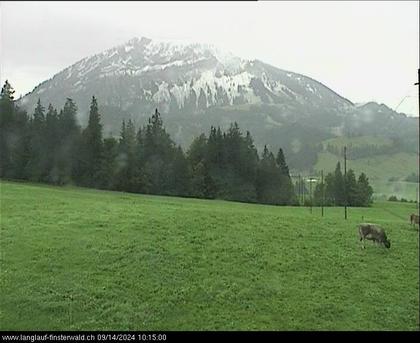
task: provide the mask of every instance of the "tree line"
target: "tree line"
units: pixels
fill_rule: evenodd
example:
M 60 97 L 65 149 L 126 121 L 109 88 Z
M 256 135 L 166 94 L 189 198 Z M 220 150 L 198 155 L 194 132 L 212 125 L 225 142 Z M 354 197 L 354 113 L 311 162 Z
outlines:
M 72 99 L 67 98 L 63 108 L 58 111 L 50 104 L 46 110 L 39 99 L 32 117 L 16 105 L 14 98 L 14 91 L 7 80 L 0 94 L 0 177 L 50 183 L 59 185 L 68 184 L 103 189 L 149 194 L 182 196 L 281 205 L 299 205 L 295 187 L 291 180 L 288 166 L 282 148 L 275 155 L 265 146 L 260 158 L 250 132 L 242 133 L 236 121 L 226 131 L 212 126 L 208 135 L 202 134 L 194 139 L 186 152 L 172 140 L 167 132 L 157 109 L 145 125 L 137 129 L 132 121 L 122 121 L 120 137 L 104 137 L 97 99 L 92 97 L 87 125 L 83 130 L 77 122 L 77 107 Z M 339 162 L 335 171 L 327 175 L 324 184 L 317 184 L 314 193 L 314 204 L 343 206 L 346 201 L 348 206 L 369 206 L 372 201 L 372 189 L 365 174 L 361 174 L 357 180 L 352 169 L 343 177 Z
M 348 206 L 363 207 L 370 206 L 373 200 L 373 190 L 369 183 L 367 176 L 362 172 L 357 179 L 353 169 L 349 169 L 344 176 L 341 170 L 340 161 L 338 162 L 334 173 L 328 173 L 325 178 L 324 182 L 316 185 L 313 197 L 314 204 L 318 206 L 322 205 L 327 206 Z
M 202 134 L 193 141 L 186 153 L 174 142 L 166 131 L 159 113 L 157 109 L 145 125 L 137 129 L 131 120 L 123 121 L 119 138 L 103 137 L 101 118 L 96 97 L 92 97 L 87 125 L 83 130 L 79 125 L 77 119 L 77 107 L 72 99 L 67 98 L 63 108 L 58 111 L 51 104 L 45 109 L 39 99 L 32 117 L 16 105 L 14 98 L 14 90 L 7 81 L 1 90 L 0 105 L 0 174 L 1 178 L 18 179 L 50 183 L 59 185 L 70 184 L 101 189 L 115 190 L 139 193 L 213 198 L 278 205 L 296 205 L 297 201 L 282 148 L 275 155 L 265 146 L 260 158 L 250 132 L 242 133 L 237 123 L 233 123 L 225 132 L 218 127 L 212 127 L 208 135 Z

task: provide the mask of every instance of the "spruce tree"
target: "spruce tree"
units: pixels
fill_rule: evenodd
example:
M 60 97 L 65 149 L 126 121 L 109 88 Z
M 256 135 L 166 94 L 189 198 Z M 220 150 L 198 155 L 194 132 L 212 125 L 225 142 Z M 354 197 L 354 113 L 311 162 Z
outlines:
M 282 175 L 290 177 L 289 169 L 285 161 L 283 150 L 280 148 L 277 154 L 276 161 Z
M 194 139 L 191 144 L 188 151 L 187 152 L 187 157 L 189 164 L 193 167 L 197 165 L 198 163 L 203 162 L 206 158 L 207 143 L 207 139 L 204 133 L 202 133 L 202 134 Z
M 191 189 L 191 194 L 196 197 L 201 198 L 212 199 L 216 197 L 217 191 L 217 187 L 213 179 L 209 173 L 209 169 L 206 165 L 204 161 L 201 161 L 195 165 L 192 170 Z
M 15 104 L 14 95 L 14 89 L 7 80 L 1 90 L 0 97 L 0 176 L 3 177 L 23 179 L 27 177 L 26 172 L 26 166 L 29 160 L 30 154 L 29 118 L 26 112 L 22 110 Z
M 14 112 L 15 108 L 14 101 L 14 91 L 7 79 L 1 90 L 0 97 L 0 176 L 6 176 L 10 177 L 12 166 L 12 131 L 14 131 Z
M 108 189 L 112 190 L 115 189 L 115 182 L 117 170 L 118 143 L 114 137 L 104 138 L 103 144 L 102 157 L 102 163 L 100 164 L 100 168 L 97 173 L 97 182 L 96 186 L 103 189 Z
M 123 190 L 129 192 L 138 192 L 142 191 L 141 187 L 142 181 L 140 178 L 139 169 L 139 162 L 137 152 L 139 151 L 135 127 L 133 122 L 130 118 L 127 123 L 123 119 L 118 148 L 118 153 L 116 166 L 117 168 L 115 186 L 118 190 Z M 144 192 L 148 192 L 146 188 Z
M 217 140 L 216 129 L 215 127 L 211 126 L 208 141 L 207 139 L 207 144 L 206 161 L 213 167 L 217 168 L 222 167 L 218 158 L 220 154 L 220 150 L 219 152 L 220 147 Z
M 172 168 L 171 173 L 171 178 L 169 186 L 170 194 L 184 196 L 190 195 L 190 173 L 189 169 L 188 162 L 181 147 L 179 145 L 175 151 L 171 165 Z
M 64 106 L 59 115 L 59 130 L 61 138 L 72 137 L 80 133 L 80 128 L 77 122 L 77 106 L 71 98 L 67 98 Z
M 251 182 L 255 182 L 256 172 L 258 166 L 259 158 L 258 153 L 256 148 L 252 137 L 249 131 L 247 131 L 242 143 L 241 160 L 241 164 L 240 168 L 243 172 L 245 179 Z
M 13 113 L 15 108 L 14 99 L 14 94 L 15 92 L 13 88 L 8 81 L 7 79 L 1 90 L 0 97 L 0 124 L 1 126 L 6 124 L 7 123 L 11 123 L 13 118 Z
M 238 125 L 236 121 L 235 123 L 231 124 L 226 134 L 226 138 L 225 142 L 226 148 L 226 158 L 229 163 L 231 168 L 235 171 L 240 172 L 241 168 L 240 162 L 241 142 L 243 137 Z
M 172 192 L 171 188 L 172 188 L 174 168 L 174 161 L 176 153 L 176 149 L 175 144 L 172 140 L 164 127 L 160 114 L 157 109 L 150 119 L 149 117 L 148 124 L 142 129 L 143 143 L 142 164 L 142 177 L 145 184 L 148 188 L 147 191 L 154 194 L 169 194 Z
M 357 183 L 354 171 L 350 169 L 347 171 L 345 183 L 346 181 L 347 206 L 360 206 L 358 201 L 357 192 L 358 191 L 357 187 Z
M 334 193 L 335 205 L 338 206 L 343 206 L 345 201 L 344 183 L 344 179 L 343 175 L 341 171 L 341 167 L 340 162 L 338 162 L 334 173 Z
M 57 183 L 57 169 L 58 147 L 60 139 L 58 131 L 58 116 L 57 111 L 50 103 L 46 115 L 45 123 L 46 139 L 46 153 L 47 157 L 46 170 L 46 181 L 50 183 Z
M 25 167 L 25 175 L 32 181 L 38 182 L 47 181 L 47 177 L 48 173 L 47 168 L 48 158 L 47 143 L 46 139 L 48 135 L 46 131 L 46 125 L 45 110 L 41 103 L 39 98 L 30 124 L 29 135 L 30 144 L 29 151 L 29 160 Z
M 238 184 L 235 190 L 239 193 L 234 197 L 240 201 L 253 202 L 257 202 L 256 186 L 256 182 L 257 172 L 259 160 L 258 153 L 256 148 L 252 137 L 249 131 L 247 131 L 245 137 L 241 137 L 240 148 L 240 154 L 238 164 L 239 169 L 237 172 Z
M 71 182 L 79 173 L 77 169 L 78 153 L 80 142 L 80 128 L 77 122 L 77 107 L 73 100 L 69 98 L 67 98 L 64 106 L 58 116 L 58 135 L 60 139 L 57 154 L 57 172 L 55 176 L 58 184 L 63 184 Z
M 290 177 L 289 169 L 286 163 L 284 155 L 283 150 L 280 148 L 277 154 L 276 161 L 277 165 L 279 169 L 281 189 L 280 194 L 280 204 L 288 204 L 292 205 L 297 203 L 297 199 L 295 194 L 293 185 L 292 181 Z
M 261 203 L 272 204 L 280 204 L 281 183 L 280 176 L 280 172 L 276 164 L 274 156 L 268 149 L 265 144 L 261 160 L 260 161 L 257 173 L 256 181 L 256 185 L 257 201 Z
M 219 169 L 224 167 L 226 164 L 226 153 L 225 140 L 225 136 L 222 132 L 221 127 L 220 129 L 219 125 L 216 131 L 216 136 L 215 138 L 217 155 L 216 158 L 216 162 Z
M 369 183 L 367 176 L 362 172 L 359 177 L 357 183 L 357 197 L 359 206 L 370 206 L 372 202 L 373 190 Z
M 98 174 L 102 167 L 103 150 L 102 131 L 101 119 L 96 98 L 93 96 L 91 101 L 88 124 L 82 134 L 81 147 L 80 145 L 81 167 L 81 181 L 83 185 L 90 186 L 98 186 Z
M 33 116 L 33 121 L 34 127 L 35 129 L 42 128 L 44 128 L 43 127 L 45 123 L 45 108 L 42 106 L 41 101 L 42 100 L 38 99 L 36 108 L 35 109 Z

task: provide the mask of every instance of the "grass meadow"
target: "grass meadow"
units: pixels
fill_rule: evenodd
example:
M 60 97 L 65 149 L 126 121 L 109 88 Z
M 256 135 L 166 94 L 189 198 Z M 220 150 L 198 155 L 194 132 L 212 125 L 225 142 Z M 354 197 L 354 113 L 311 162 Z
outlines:
M 311 214 L 308 208 L 257 205 L 213 200 L 203 200 L 101 191 L 72 187 L 58 187 L 1 181 L 0 282 L 0 330 L 419 330 L 419 231 L 409 223 L 409 214 L 417 211 L 413 203 L 376 203 L 370 208 L 350 208 L 348 221 L 343 220 L 343 208 L 326 208 L 324 218 L 316 207 Z M 389 250 L 369 242 L 361 249 L 356 226 L 362 221 L 378 223 L 384 227 L 392 243 Z

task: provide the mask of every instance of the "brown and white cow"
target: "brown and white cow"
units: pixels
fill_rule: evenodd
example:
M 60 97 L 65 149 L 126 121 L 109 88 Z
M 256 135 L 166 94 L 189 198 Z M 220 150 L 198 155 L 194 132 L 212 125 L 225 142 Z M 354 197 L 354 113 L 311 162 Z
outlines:
M 360 241 L 363 241 L 363 248 L 365 248 L 364 243 L 365 239 L 374 241 L 376 243 L 383 244 L 386 248 L 390 248 L 391 244 L 387 237 L 385 232 L 384 229 L 379 226 L 375 224 L 367 223 L 363 223 L 358 226 L 359 231 Z

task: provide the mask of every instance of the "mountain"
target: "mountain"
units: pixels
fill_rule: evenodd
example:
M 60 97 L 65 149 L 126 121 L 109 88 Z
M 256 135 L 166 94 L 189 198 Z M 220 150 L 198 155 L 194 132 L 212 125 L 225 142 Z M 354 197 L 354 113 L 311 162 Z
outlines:
M 216 106 L 265 103 L 284 104 L 290 103 L 309 104 L 318 107 L 332 107 L 352 105 L 351 102 L 341 97 L 320 83 L 305 76 L 278 69 L 258 61 L 248 61 L 220 51 L 210 45 L 198 44 L 185 45 L 154 41 L 144 38 L 139 39 L 135 38 L 125 44 L 79 61 L 38 86 L 25 99 L 31 107 L 39 96 L 51 101 L 64 103 L 63 94 L 67 94 L 80 101 L 85 98 L 85 91 L 94 92 L 104 105 L 118 106 L 125 110 L 132 109 L 151 111 L 149 107 L 159 106 L 162 113 L 183 110 L 197 111 Z M 83 102 L 88 103 L 89 99 Z
M 312 154 L 319 152 L 321 142 L 339 136 L 355 136 L 366 135 L 396 138 L 401 149 L 415 151 L 418 133 L 416 120 L 378 103 L 354 104 L 322 83 L 303 75 L 274 67 L 259 60 L 247 60 L 222 51 L 210 45 L 200 44 L 181 44 L 151 40 L 145 37 L 132 39 L 126 43 L 80 61 L 65 69 L 39 85 L 19 101 L 31 114 L 39 97 L 45 106 L 50 103 L 61 109 L 67 97 L 74 99 L 79 108 L 80 123 L 85 126 L 92 94 L 96 96 L 100 105 L 105 134 L 119 135 L 122 119 L 131 118 L 138 125 L 143 124 L 156 108 L 161 112 L 165 125 L 175 141 L 187 148 L 195 136 L 208 131 L 211 125 L 226 127 L 233 121 L 237 121 L 242 129 L 251 131 L 259 150 L 266 144 L 274 150 L 281 146 L 285 151 L 287 156 L 297 168 L 308 169 L 314 162 L 303 163 L 305 156 L 302 151 Z

